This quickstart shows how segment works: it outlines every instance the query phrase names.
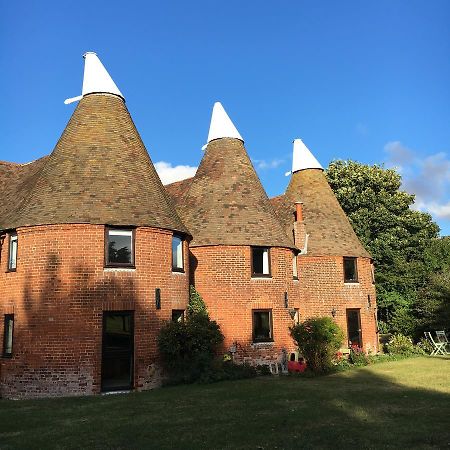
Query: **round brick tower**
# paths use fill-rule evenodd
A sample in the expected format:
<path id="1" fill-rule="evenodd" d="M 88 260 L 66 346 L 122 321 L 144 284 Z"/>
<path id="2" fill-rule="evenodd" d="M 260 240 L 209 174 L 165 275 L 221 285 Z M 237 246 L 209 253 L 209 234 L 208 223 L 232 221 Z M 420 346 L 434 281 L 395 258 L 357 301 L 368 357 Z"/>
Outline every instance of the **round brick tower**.
<path id="1" fill-rule="evenodd" d="M 378 348 L 376 317 L 376 297 L 371 256 L 363 247 L 328 183 L 321 165 L 301 140 L 296 138 L 294 145 L 292 175 L 285 194 L 271 199 L 288 235 L 293 237 L 295 244 L 302 250 L 297 258 L 299 283 L 297 295 L 301 298 L 300 314 L 302 318 L 327 315 L 332 316 L 345 332 L 349 346 L 356 345 L 368 351 L 376 352 Z"/>
<path id="2" fill-rule="evenodd" d="M 0 336 L 3 353 L 0 364 L 0 391 L 2 396 L 10 398 L 89 394 L 112 390 L 145 389 L 159 382 L 156 339 L 162 322 L 182 314 L 188 298 L 188 234 L 162 184 L 126 107 L 123 96 L 95 54 L 87 52 L 82 96 L 68 101 L 80 100 L 56 147 L 50 155 L 27 165 L 1 163 L 3 201 L 0 217 L 1 242 L 0 307 L 5 332 Z"/>
<path id="3" fill-rule="evenodd" d="M 192 282 L 204 299 L 211 317 L 218 322 L 225 337 L 225 351 L 236 351 L 236 358 L 279 360 L 283 347 L 288 351 L 295 349 L 288 332 L 300 300 L 293 296 L 295 283 L 292 264 L 293 257 L 297 250 L 286 234 L 270 203 L 245 149 L 243 140 L 219 102 L 214 107 L 206 150 L 196 174 L 178 204 L 180 213 L 194 239 L 190 242 Z"/>

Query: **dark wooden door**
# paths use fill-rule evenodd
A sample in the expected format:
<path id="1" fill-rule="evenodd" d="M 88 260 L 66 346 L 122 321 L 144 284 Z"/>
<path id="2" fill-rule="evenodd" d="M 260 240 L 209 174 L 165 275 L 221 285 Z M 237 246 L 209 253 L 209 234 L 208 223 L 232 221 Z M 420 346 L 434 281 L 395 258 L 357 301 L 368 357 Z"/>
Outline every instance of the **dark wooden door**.
<path id="1" fill-rule="evenodd" d="M 347 324 L 348 338 L 349 348 L 353 345 L 360 347 L 363 345 L 362 340 L 361 324 L 360 315 L 360 309 L 347 309 L 346 313 L 347 315 Z"/>
<path id="2" fill-rule="evenodd" d="M 102 391 L 128 390 L 132 388 L 133 374 L 134 322 L 134 316 L 132 311 L 111 311 L 103 313 L 103 330 L 102 353 Z"/>

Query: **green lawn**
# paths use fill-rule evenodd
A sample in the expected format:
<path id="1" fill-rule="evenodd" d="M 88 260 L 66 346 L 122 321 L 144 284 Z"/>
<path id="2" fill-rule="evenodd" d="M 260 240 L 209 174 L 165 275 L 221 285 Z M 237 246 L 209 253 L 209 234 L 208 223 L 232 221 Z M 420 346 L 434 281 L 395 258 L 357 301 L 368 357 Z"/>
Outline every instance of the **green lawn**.
<path id="1" fill-rule="evenodd" d="M 318 378 L 272 377 L 204 385 L 179 386 L 142 393 L 90 397 L 23 401 L 0 400 L 0 448 L 40 448 L 44 449 L 61 448 L 156 448 L 229 449 L 338 448 L 450 448 L 450 359 L 422 357 L 393 362 L 389 362 Z"/>

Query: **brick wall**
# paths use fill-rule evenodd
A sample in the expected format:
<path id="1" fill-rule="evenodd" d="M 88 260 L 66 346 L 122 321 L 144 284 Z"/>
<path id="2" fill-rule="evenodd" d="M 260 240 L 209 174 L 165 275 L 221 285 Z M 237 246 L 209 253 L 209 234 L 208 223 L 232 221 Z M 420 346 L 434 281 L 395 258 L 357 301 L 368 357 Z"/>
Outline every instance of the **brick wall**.
<path id="1" fill-rule="evenodd" d="M 19 242 L 17 272 L 7 272 L 8 236 L 4 241 L 0 264 L 0 311 L 3 329 L 3 315 L 13 313 L 15 318 L 13 355 L 12 359 L 0 358 L 0 392 L 3 397 L 14 398 L 88 394 L 101 392 L 102 311 L 123 310 L 134 310 L 135 331 L 134 387 L 138 389 L 149 388 L 159 383 L 156 341 L 158 331 L 164 321 L 171 319 L 171 309 L 185 309 L 188 298 L 188 275 L 183 273 L 172 273 L 171 252 L 171 232 L 145 227 L 136 229 L 135 252 L 135 269 L 104 269 L 104 227 L 100 225 L 53 225 L 22 228 L 17 230 Z M 161 310 L 155 310 L 155 288 L 161 288 Z M 187 243 L 185 243 L 185 267 L 188 268 Z M 0 341 L 3 349 L 3 332 Z"/>
<path id="2" fill-rule="evenodd" d="M 371 280 L 370 259 L 358 258 L 359 283 L 345 284 L 343 272 L 343 257 L 311 257 L 307 255 L 298 256 L 299 281 L 293 280 L 292 263 L 292 250 L 280 248 L 271 248 L 271 278 L 251 278 L 251 248 L 242 246 L 211 246 L 191 248 L 191 265 L 196 268 L 192 275 L 192 281 L 204 299 L 212 318 L 218 322 L 225 336 L 224 351 L 237 341 L 239 357 L 280 359 L 283 347 L 289 352 L 295 350 L 295 346 L 289 334 L 288 328 L 294 323 L 289 313 L 289 308 L 298 308 L 301 320 L 314 316 L 331 316 L 332 308 L 336 309 L 336 321 L 347 334 L 346 308 L 356 308 L 360 310 L 363 339 L 363 346 L 374 351 L 377 349 L 377 341 L 375 319 L 375 290 Z M 252 309 L 271 309 L 273 316 L 273 332 L 274 342 L 266 344 L 252 344 Z M 288 308 L 285 307 L 285 291 L 288 295 Z M 371 298 L 371 308 L 367 307 L 369 294 Z"/>

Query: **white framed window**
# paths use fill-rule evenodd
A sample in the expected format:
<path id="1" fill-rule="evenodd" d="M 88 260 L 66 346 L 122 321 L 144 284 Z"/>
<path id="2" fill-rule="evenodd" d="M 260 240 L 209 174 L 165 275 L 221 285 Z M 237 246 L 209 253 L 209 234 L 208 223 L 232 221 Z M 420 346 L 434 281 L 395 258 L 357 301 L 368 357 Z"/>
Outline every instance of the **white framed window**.
<path id="1" fill-rule="evenodd" d="M 134 267 L 134 230 L 130 229 L 108 228 L 105 231 L 105 267 Z"/>
<path id="2" fill-rule="evenodd" d="M 173 235 L 172 240 L 172 271 L 180 272 L 184 272 L 183 249 L 183 238 L 177 235 Z"/>
<path id="3" fill-rule="evenodd" d="M 357 258 L 355 257 L 344 257 L 343 259 L 344 273 L 344 282 L 347 283 L 357 283 L 358 281 Z"/>
<path id="4" fill-rule="evenodd" d="M 269 248 L 265 247 L 252 247 L 252 277 L 271 277 L 270 256 L 270 252 Z"/>
<path id="5" fill-rule="evenodd" d="M 15 271 L 17 267 L 17 262 L 18 242 L 18 238 L 17 233 L 12 233 L 11 235 L 10 233 L 9 247 L 8 268 L 9 271 Z"/>

